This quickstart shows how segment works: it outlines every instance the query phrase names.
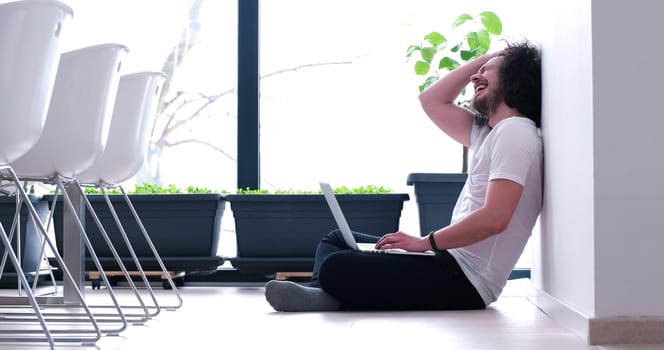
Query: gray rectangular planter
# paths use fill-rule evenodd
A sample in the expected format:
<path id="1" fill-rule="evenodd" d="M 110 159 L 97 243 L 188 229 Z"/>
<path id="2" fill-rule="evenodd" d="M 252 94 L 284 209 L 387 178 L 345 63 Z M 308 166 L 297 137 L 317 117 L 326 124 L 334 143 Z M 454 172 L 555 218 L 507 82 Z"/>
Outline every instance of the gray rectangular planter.
<path id="1" fill-rule="evenodd" d="M 190 272 L 202 272 L 213 271 L 225 261 L 217 255 L 217 251 L 225 202 L 221 194 L 131 194 L 130 199 L 158 252 L 164 261 L 167 269 Z M 121 195 L 109 196 L 143 268 L 155 270 L 159 267 L 130 210 Z M 128 249 L 102 195 L 87 195 L 90 201 L 118 253 L 130 270 L 134 268 Z M 101 261 L 105 270 L 118 270 L 110 249 L 103 239 L 90 214 L 86 212 L 85 227 L 94 249 Z M 63 231 L 62 227 L 63 213 L 63 204 L 61 195 L 54 217 L 54 225 L 58 249 L 62 252 Z M 88 257 L 86 264 L 88 270 L 97 270 Z"/>
<path id="2" fill-rule="evenodd" d="M 312 271 L 315 251 L 318 243 L 323 236 L 337 227 L 330 210 L 322 194 L 243 194 L 239 195 L 227 195 L 226 200 L 230 202 L 235 222 L 237 245 L 237 257 L 230 260 L 233 266 L 241 271 L 270 274 L 276 272 L 301 271 Z M 381 234 L 398 231 L 403 202 L 409 199 L 408 194 L 386 194 L 352 194 L 336 195 L 352 230 L 380 236 Z"/>
<path id="3" fill-rule="evenodd" d="M 427 235 L 430 231 L 439 229 L 450 224 L 452 213 L 459 195 L 465 183 L 467 177 L 467 173 L 412 173 L 408 175 L 407 184 L 414 186 L 414 190 L 417 202 L 421 236 Z"/>

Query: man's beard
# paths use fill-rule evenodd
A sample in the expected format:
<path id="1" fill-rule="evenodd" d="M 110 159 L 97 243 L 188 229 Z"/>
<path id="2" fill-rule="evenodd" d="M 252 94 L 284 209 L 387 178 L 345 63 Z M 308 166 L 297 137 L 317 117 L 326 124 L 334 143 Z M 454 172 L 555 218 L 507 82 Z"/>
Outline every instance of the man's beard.
<path id="1" fill-rule="evenodd" d="M 475 110 L 484 115 L 489 116 L 495 112 L 499 105 L 502 99 L 500 95 L 494 91 L 489 91 L 479 98 L 476 96 L 474 96 L 472 101 L 472 105 Z"/>

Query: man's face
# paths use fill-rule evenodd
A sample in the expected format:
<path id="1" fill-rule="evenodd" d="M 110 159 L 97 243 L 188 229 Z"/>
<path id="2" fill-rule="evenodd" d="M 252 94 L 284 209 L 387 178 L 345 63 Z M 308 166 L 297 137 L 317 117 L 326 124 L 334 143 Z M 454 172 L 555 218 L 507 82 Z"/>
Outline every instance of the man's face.
<path id="1" fill-rule="evenodd" d="M 496 110 L 502 100 L 502 96 L 498 76 L 498 69 L 504 58 L 502 56 L 498 56 L 491 59 L 484 64 L 471 78 L 474 88 L 473 107 L 481 113 L 489 116 Z"/>

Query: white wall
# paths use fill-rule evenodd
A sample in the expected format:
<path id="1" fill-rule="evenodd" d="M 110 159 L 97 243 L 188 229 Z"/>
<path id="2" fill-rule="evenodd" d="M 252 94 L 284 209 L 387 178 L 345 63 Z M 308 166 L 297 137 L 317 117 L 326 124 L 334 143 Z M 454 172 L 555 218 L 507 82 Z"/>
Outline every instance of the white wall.
<path id="1" fill-rule="evenodd" d="M 545 154 L 545 195 L 540 235 L 535 237 L 534 246 L 533 279 L 537 287 L 586 316 L 594 316 L 594 259 L 593 122 L 593 98 L 590 6 L 592 0 L 563 0 L 548 3 L 551 8 L 545 10 L 553 21 L 548 26 L 552 31 L 542 38 L 543 82 L 543 113 L 542 130 Z"/>
<path id="2" fill-rule="evenodd" d="M 543 117 L 543 131 L 545 146 L 545 200 L 541 223 L 541 232 L 537 239 L 533 274 L 536 287 L 587 319 L 626 316 L 664 316 L 664 275 L 661 271 L 664 266 L 664 228 L 662 224 L 664 191 L 664 157 L 661 153 L 664 148 L 661 83 L 664 79 L 664 72 L 659 62 L 664 53 L 657 29 L 664 3 L 644 0 L 626 2 L 621 0 L 562 0 L 549 5 L 554 18 L 549 35 L 542 41 L 544 90 Z"/>
<path id="3" fill-rule="evenodd" d="M 664 2 L 644 0 L 623 1 L 619 0 L 602 1 L 594 0 L 592 9 L 593 47 L 595 182 L 595 260 L 598 265 L 596 272 L 596 317 L 627 316 L 664 316 L 664 304 L 661 300 L 664 295 L 664 227 L 663 223 L 664 207 L 661 203 L 664 199 L 664 138 L 661 134 L 664 130 L 663 94 L 664 70 L 660 65 L 664 50 L 661 44 L 659 28 Z"/>

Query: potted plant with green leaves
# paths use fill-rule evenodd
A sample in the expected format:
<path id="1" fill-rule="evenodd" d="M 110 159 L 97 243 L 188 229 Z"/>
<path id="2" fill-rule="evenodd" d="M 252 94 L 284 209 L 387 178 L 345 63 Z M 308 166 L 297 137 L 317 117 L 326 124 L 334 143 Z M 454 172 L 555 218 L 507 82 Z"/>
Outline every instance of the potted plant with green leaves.
<path id="1" fill-rule="evenodd" d="M 223 258 L 217 255 L 221 226 L 221 221 L 225 205 L 223 195 L 207 189 L 191 186 L 183 190 L 173 185 L 161 186 L 145 184 L 135 186 L 134 190 L 128 192 L 128 196 L 151 240 L 168 269 L 174 271 L 183 271 L 188 273 L 213 271 L 224 262 Z M 115 210 L 142 266 L 146 270 L 158 270 L 159 266 L 128 205 L 118 190 L 106 191 Z M 129 251 L 121 236 L 120 231 L 104 198 L 100 191 L 94 188 L 86 187 L 87 196 L 119 255 L 128 268 L 134 268 Z M 106 271 L 119 269 L 108 246 L 103 239 L 90 213 L 86 211 L 85 220 L 85 229 L 96 252 Z M 54 225 L 58 249 L 62 249 L 63 230 L 62 226 L 63 204 L 59 196 L 58 210 L 54 214 Z M 95 269 L 88 257 L 87 267 Z"/>
<path id="2" fill-rule="evenodd" d="M 458 67 L 463 64 L 487 53 L 491 49 L 492 37 L 502 34 L 502 23 L 498 15 L 490 11 L 484 11 L 475 16 L 465 13 L 458 16 L 452 23 L 452 30 L 447 36 L 435 31 L 425 35 L 421 43 L 410 45 L 407 50 L 406 57 L 410 60 L 414 60 L 414 70 L 417 75 L 425 78 L 418 88 L 420 93 L 437 81 L 444 74 Z M 463 147 L 461 173 L 412 173 L 408 175 L 407 184 L 413 185 L 418 207 L 421 234 L 425 235 L 432 230 L 446 226 L 450 223 L 452 211 L 461 190 L 467 178 L 468 162 L 468 149 Z M 471 109 L 472 92 L 464 89 L 455 103 Z"/>
<path id="3" fill-rule="evenodd" d="M 312 271 L 315 251 L 318 243 L 323 236 L 337 227 L 327 203 L 320 191 L 277 191 L 270 193 L 264 190 L 239 190 L 237 194 L 229 194 L 224 197 L 230 204 L 235 223 L 237 246 L 237 256 L 230 259 L 232 265 L 241 272 L 258 273 L 269 275 L 279 272 L 307 272 Z M 354 188 L 340 187 L 335 189 L 338 200 L 353 230 L 377 235 L 398 231 L 404 201 L 409 200 L 409 195 L 404 193 L 395 193 L 383 187 L 370 185 Z"/>

